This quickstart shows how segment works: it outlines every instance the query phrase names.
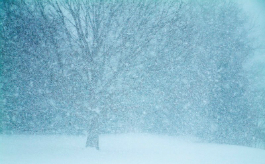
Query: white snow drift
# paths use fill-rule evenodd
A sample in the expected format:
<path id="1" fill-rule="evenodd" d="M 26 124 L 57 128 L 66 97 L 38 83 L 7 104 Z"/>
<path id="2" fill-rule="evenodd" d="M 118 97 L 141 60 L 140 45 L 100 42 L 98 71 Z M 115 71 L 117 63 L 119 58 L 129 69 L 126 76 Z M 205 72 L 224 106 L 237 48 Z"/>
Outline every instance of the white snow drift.
<path id="1" fill-rule="evenodd" d="M 102 135 L 100 138 L 100 151 L 90 148 L 85 148 L 85 143 L 86 137 L 66 136 L 44 136 L 14 135 L 10 136 L 4 135 L 0 136 L 0 163 L 3 164 L 265 164 L 265 150 L 238 146 L 224 145 L 201 143 L 192 138 L 186 139 L 178 137 L 159 136 L 155 135 L 141 134 L 124 134 L 122 135 Z"/>

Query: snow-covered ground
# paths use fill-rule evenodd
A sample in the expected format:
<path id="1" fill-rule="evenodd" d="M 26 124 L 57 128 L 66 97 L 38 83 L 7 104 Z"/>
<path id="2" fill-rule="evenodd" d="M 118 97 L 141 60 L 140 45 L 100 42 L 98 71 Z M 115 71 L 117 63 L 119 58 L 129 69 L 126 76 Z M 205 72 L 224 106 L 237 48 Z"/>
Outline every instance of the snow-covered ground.
<path id="1" fill-rule="evenodd" d="M 84 148 L 86 137 L 66 136 L 39 136 L 17 135 L 8 136 L 4 135 L 0 136 L 0 163 L 3 164 L 265 164 L 265 150 L 236 146 L 200 143 L 191 138 L 189 140 L 177 137 L 161 136 L 145 134 L 125 134 L 121 135 L 104 135 L 100 137 L 100 151 L 90 148 Z"/>

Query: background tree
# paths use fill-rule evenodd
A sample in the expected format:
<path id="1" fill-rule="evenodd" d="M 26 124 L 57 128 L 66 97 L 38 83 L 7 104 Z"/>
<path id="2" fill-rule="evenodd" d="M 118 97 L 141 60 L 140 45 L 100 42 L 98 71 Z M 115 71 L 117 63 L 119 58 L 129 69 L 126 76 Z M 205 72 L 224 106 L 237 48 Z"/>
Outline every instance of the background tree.
<path id="1" fill-rule="evenodd" d="M 58 25 L 55 19 L 52 20 L 44 16 L 40 8 L 32 3 L 23 1 L 3 1 L 1 4 L 1 16 L 2 20 L 1 33 L 1 39 L 2 43 L 1 51 L 3 66 L 2 72 L 4 104 L 4 119 L 5 128 L 13 130 L 11 131 L 30 132 L 41 131 L 47 129 L 49 129 L 47 124 L 51 118 L 51 110 L 47 99 L 49 96 L 52 85 L 52 78 L 54 71 L 54 62 L 57 62 L 56 46 L 55 45 L 58 35 Z M 39 122 L 36 120 L 47 120 L 44 122 Z"/>
<path id="2" fill-rule="evenodd" d="M 210 22 L 210 29 L 206 29 L 208 33 L 207 37 L 212 36 L 210 45 L 208 48 L 210 51 L 214 65 L 214 71 L 212 74 L 210 96 L 210 116 L 216 124 L 216 128 L 214 133 L 214 137 L 216 142 L 248 145 L 252 144 L 254 125 L 256 117 L 252 108 L 249 102 L 250 97 L 247 94 L 248 79 L 246 78 L 246 74 L 243 68 L 245 60 L 253 53 L 252 45 L 248 41 L 247 31 L 244 27 L 246 19 L 242 12 L 234 3 L 220 3 L 217 11 L 213 11 L 209 8 L 203 8 L 204 11 L 211 15 L 210 21 L 206 19 L 207 26 Z"/>

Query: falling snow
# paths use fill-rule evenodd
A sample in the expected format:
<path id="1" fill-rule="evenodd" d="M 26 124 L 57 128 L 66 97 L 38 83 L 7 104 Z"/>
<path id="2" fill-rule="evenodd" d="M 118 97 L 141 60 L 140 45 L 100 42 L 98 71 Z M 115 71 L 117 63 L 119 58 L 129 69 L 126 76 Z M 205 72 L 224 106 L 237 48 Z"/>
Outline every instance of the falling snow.
<path id="1" fill-rule="evenodd" d="M 103 157 L 110 158 L 109 151 L 113 148 L 104 142 L 109 139 L 116 142 L 120 151 L 116 155 L 130 148 L 122 144 L 123 139 L 122 134 L 136 133 L 137 143 L 135 150 L 138 153 L 146 149 L 141 140 L 159 142 L 169 146 L 167 152 L 173 151 L 180 152 L 180 148 L 171 148 L 170 143 L 174 145 L 180 136 L 196 138 L 196 142 L 204 143 L 194 153 L 207 149 L 207 152 L 216 146 L 223 150 L 221 144 L 226 144 L 227 151 L 231 145 L 238 145 L 232 150 L 247 152 L 252 150 L 253 158 L 263 153 L 265 146 L 265 72 L 264 31 L 258 29 L 265 27 L 265 22 L 257 16 L 265 9 L 265 5 L 258 2 L 220 1 L 154 1 L 150 0 L 142 1 L 114 1 L 110 0 L 102 1 L 85 0 L 71 1 L 38 1 L 23 0 L 0 2 L 1 31 L 0 82 L 0 138 L 5 147 L 0 153 L 0 157 L 10 163 L 7 155 L 9 150 L 13 155 L 10 159 L 20 155 L 12 151 L 11 141 L 18 144 L 14 147 L 30 144 L 26 137 L 41 136 L 41 140 L 53 140 L 50 136 L 55 136 L 55 142 L 59 141 L 59 136 L 64 135 L 79 142 L 80 136 L 85 137 L 81 154 L 96 155 L 94 162 Z M 195 145 L 183 144 L 181 149 L 191 149 Z M 58 146 L 67 147 L 67 141 L 63 140 Z M 163 145 L 155 143 L 160 151 Z M 124 156 L 138 155 L 131 152 Z M 94 147 L 98 147 L 99 151 L 92 151 Z M 181 162 L 180 158 L 170 162 Z M 253 17 L 257 17 L 257 21 L 253 23 Z M 155 138 L 162 135 L 163 140 Z M 233 162 L 230 155 L 228 161 Z M 142 138 L 141 134 L 148 134 Z M 120 144 L 116 137 L 121 139 Z M 192 163 L 189 159 L 186 163 Z"/>

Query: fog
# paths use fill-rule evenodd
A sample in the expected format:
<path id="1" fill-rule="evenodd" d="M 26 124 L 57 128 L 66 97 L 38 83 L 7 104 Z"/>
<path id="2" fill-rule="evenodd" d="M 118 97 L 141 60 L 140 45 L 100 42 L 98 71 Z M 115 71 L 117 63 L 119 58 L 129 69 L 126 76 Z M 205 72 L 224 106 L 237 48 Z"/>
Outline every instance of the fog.
<path id="1" fill-rule="evenodd" d="M 255 56 L 248 61 L 245 66 L 247 70 L 252 70 L 251 74 L 252 73 L 258 73 L 257 77 L 259 77 L 259 80 L 256 80 L 257 84 L 257 87 L 259 87 L 263 88 L 265 83 L 264 79 L 265 75 L 264 65 L 265 63 L 265 21 L 264 17 L 265 13 L 265 2 L 261 0 L 257 0 L 255 1 L 246 1 L 242 2 L 238 1 L 239 4 L 241 4 L 247 14 L 251 19 L 249 21 L 249 25 L 252 26 L 253 30 L 252 29 L 253 42 L 255 42 L 258 48 L 255 54 Z"/>
<path id="2" fill-rule="evenodd" d="M 205 142 L 246 146 L 264 148 L 265 138 L 265 32 L 265 6 L 264 1 L 225 2 L 219 1 L 121 1 L 91 1 L 87 0 L 65 1 L 5 1 L 1 2 L 1 83 L 1 120 L 0 133 L 11 135 L 18 134 L 37 135 L 87 135 L 86 146 L 99 148 L 99 136 L 107 134 L 134 133 L 147 133 L 159 135 L 182 136 L 193 136 Z"/>

